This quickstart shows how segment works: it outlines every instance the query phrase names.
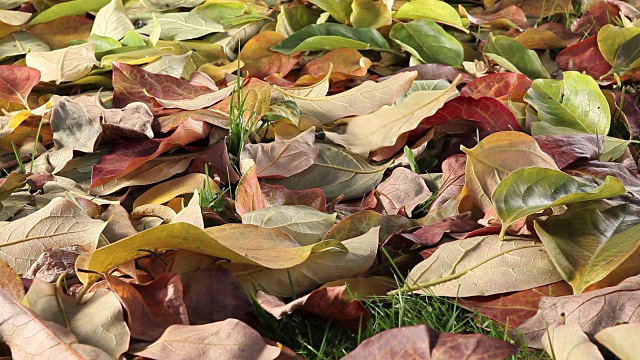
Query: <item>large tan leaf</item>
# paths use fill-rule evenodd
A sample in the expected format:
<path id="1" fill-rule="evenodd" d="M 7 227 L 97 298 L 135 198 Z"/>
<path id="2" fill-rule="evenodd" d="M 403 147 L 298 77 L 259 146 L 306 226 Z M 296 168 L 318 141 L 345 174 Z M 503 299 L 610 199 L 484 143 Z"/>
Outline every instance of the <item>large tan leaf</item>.
<path id="1" fill-rule="evenodd" d="M 495 294 L 523 290 L 553 283 L 562 280 L 541 243 L 516 237 L 508 237 L 503 241 L 498 241 L 497 235 L 475 237 L 443 244 L 428 258 L 413 268 L 408 275 L 407 284 L 409 289 L 419 293 L 443 296 L 460 297 Z"/>
<path id="2" fill-rule="evenodd" d="M 308 245 L 316 243 L 322 240 L 325 235 L 333 225 L 336 218 L 337 214 L 327 214 L 307 206 L 287 205 L 277 205 L 253 211 L 242 215 L 242 222 L 268 228 L 275 228 L 290 234 L 300 245 Z"/>
<path id="3" fill-rule="evenodd" d="M 513 335 L 519 334 L 529 347 L 541 348 L 541 341 L 549 326 L 555 323 L 560 316 L 564 316 L 565 324 L 576 324 L 590 337 L 602 330 L 620 323 L 629 323 L 636 324 L 640 323 L 640 314 L 638 310 L 640 306 L 640 275 L 629 278 L 618 285 L 581 294 L 556 297 L 542 297 L 539 304 L 539 310 L 535 315 L 511 333 Z"/>
<path id="4" fill-rule="evenodd" d="M 50 248 L 60 248 L 75 245 L 80 245 L 90 251 L 96 248 L 101 233 L 107 222 L 93 219 L 88 216 L 72 202 L 63 198 L 55 198 L 48 205 L 31 215 L 12 222 L 0 222 L 0 258 L 12 267 L 17 273 L 25 273 L 37 259 L 41 253 Z"/>
<path id="5" fill-rule="evenodd" d="M 280 354 L 280 349 L 276 346 L 266 344 L 259 333 L 241 321 L 234 319 L 228 319 L 223 321 L 201 325 L 171 325 L 158 340 L 143 350 L 135 353 L 136 355 L 153 359 L 185 359 L 242 359 L 271 360 L 277 358 Z"/>
<path id="6" fill-rule="evenodd" d="M 577 324 L 563 324 L 556 326 L 550 326 L 549 329 L 542 339 L 542 344 L 546 352 L 555 360 L 572 360 L 576 359 L 585 360 L 604 360 L 603 356 L 598 350 L 597 346 L 591 342 Z"/>
<path id="7" fill-rule="evenodd" d="M 342 145 L 352 152 L 366 156 L 371 152 L 380 148 L 394 145 L 399 136 L 416 128 L 424 118 L 432 115 L 443 106 L 445 102 L 457 94 L 456 84 L 455 82 L 443 90 L 417 91 L 410 94 L 399 104 L 395 106 L 385 106 L 372 113 L 356 116 L 345 120 L 346 128 L 339 133 L 326 131 L 326 136 L 329 140 Z"/>
<path id="8" fill-rule="evenodd" d="M 394 76 L 380 83 L 368 81 L 352 89 L 335 95 L 323 97 L 302 97 L 278 88 L 284 94 L 287 99 L 291 99 L 295 101 L 303 112 L 315 118 L 323 124 L 327 124 L 344 117 L 352 115 L 356 115 L 367 114 L 376 110 L 385 105 L 389 105 L 393 103 L 399 98 L 407 93 L 410 88 L 413 81 L 417 76 L 417 72 L 405 72 Z"/>
<path id="9" fill-rule="evenodd" d="M 119 301 L 114 293 L 104 289 L 100 289 L 86 296 L 81 304 L 77 304 L 75 299 L 63 294 L 59 294 L 62 304 L 57 303 L 55 284 L 50 284 L 36 278 L 26 294 L 26 304 L 43 320 L 52 322 L 62 326 L 66 326 L 65 315 L 69 322 L 70 330 L 81 343 L 101 348 L 115 358 L 117 358 L 128 349 L 130 333 L 124 320 L 124 314 Z"/>
<path id="10" fill-rule="evenodd" d="M 365 234 L 342 242 L 348 251 L 337 249 L 329 249 L 309 256 L 307 260 L 300 264 L 289 269 L 269 269 L 262 267 L 230 267 L 239 283 L 248 291 L 252 292 L 256 289 L 280 296 L 290 296 L 307 291 L 328 282 L 346 278 L 360 276 L 370 268 L 376 256 L 378 247 L 378 238 L 380 226 L 371 229 Z"/>
<path id="11" fill-rule="evenodd" d="M 5 291 L 7 295 L 11 296 L 15 300 L 19 301 L 25 296 L 24 286 L 20 277 L 12 268 L 7 265 L 4 261 L 0 260 L 0 290 Z"/>
<path id="12" fill-rule="evenodd" d="M 13 359 L 32 359 L 36 360 L 59 359 L 65 359 L 86 360 L 90 359 L 101 360 L 113 360 L 114 358 L 102 350 L 88 345 L 80 344 L 76 338 L 69 330 L 56 324 L 41 319 L 6 293 L 0 289 L 0 337 L 11 349 Z"/>
<path id="13" fill-rule="evenodd" d="M 45 82 L 52 81 L 56 81 L 56 84 L 67 81 L 72 81 L 80 79 L 87 75 L 95 65 L 101 64 L 95 59 L 96 43 L 90 42 L 84 44 L 71 46 L 57 50 L 46 52 L 29 52 L 26 56 L 26 65 L 41 71 L 41 81 Z"/>
<path id="14" fill-rule="evenodd" d="M 161 251 L 172 249 L 183 249 L 210 255 L 246 264 L 263 266 L 276 269 L 286 269 L 304 262 L 312 253 L 333 247 L 341 248 L 340 243 L 336 241 L 329 241 L 302 247 L 287 234 L 275 229 L 262 228 L 254 225 L 236 224 L 229 224 L 208 228 L 203 230 L 193 225 L 185 223 L 174 223 L 161 225 L 134 235 L 93 252 L 85 265 L 86 269 L 102 272 L 106 272 L 127 261 L 148 255 L 143 249 Z M 99 277 L 94 274 L 79 273 L 78 276 L 86 285 L 95 282 Z"/>
<path id="15" fill-rule="evenodd" d="M 625 324 L 607 328 L 595 334 L 594 338 L 612 352 L 618 357 L 623 360 L 635 360 L 640 352 L 640 342 L 637 341 L 640 337 L 640 324 Z"/>
<path id="16" fill-rule="evenodd" d="M 530 136 L 521 132 L 507 131 L 492 134 L 483 139 L 479 144 L 470 149 L 462 147 L 462 151 L 467 154 L 465 185 L 467 191 L 476 205 L 485 212 L 492 208 L 491 196 L 499 183 L 515 170 L 527 167 L 539 167 L 559 170 L 553 159 L 541 150 L 536 141 Z"/>

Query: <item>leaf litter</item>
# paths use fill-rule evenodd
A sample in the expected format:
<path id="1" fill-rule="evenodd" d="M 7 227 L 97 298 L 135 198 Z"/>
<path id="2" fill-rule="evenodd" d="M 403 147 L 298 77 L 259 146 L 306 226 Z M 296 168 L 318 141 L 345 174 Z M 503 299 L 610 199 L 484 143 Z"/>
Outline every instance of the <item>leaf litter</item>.
<path id="1" fill-rule="evenodd" d="M 640 51 L 640 8 L 635 2 L 515 1 L 450 2 L 435 0 L 391 1 L 353 0 L 264 1 L 160 0 L 41 1 L 9 0 L 0 6 L 0 355 L 17 358 L 209 358 L 265 359 L 315 357 L 268 329 L 268 321 L 320 321 L 345 330 L 357 341 L 333 354 L 314 353 L 317 358 L 523 358 L 527 352 L 559 359 L 603 359 L 611 354 L 630 360 L 638 350 L 631 337 L 638 332 L 640 184 L 638 173 Z M 377 309 L 392 307 L 397 298 L 431 302 L 445 298 L 500 327 L 500 334 L 459 334 L 417 321 L 379 329 Z"/>

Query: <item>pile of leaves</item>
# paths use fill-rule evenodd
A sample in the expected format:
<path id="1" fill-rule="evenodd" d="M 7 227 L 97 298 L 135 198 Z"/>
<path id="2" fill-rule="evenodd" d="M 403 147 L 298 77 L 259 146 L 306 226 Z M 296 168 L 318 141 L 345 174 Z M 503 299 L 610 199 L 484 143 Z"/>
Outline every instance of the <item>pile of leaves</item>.
<path id="1" fill-rule="evenodd" d="M 470 358 L 506 358 L 519 352 L 515 341 L 546 352 L 556 359 L 602 359 L 603 348 L 626 360 L 639 353 L 640 315 L 640 184 L 635 146 L 640 130 L 636 81 L 640 79 L 640 5 L 637 1 L 489 0 L 455 4 L 434 0 L 297 0 L 292 2 L 249 0 L 3 0 L 0 10 L 0 354 L 20 358 L 200 358 L 281 359 L 298 357 L 291 349 L 260 334 L 256 309 L 278 316 L 310 315 L 360 333 L 371 317 L 361 301 L 400 293 L 448 297 L 512 330 L 505 341 L 478 334 L 439 333 L 424 325 L 391 329 L 366 340 L 346 358 Z"/>

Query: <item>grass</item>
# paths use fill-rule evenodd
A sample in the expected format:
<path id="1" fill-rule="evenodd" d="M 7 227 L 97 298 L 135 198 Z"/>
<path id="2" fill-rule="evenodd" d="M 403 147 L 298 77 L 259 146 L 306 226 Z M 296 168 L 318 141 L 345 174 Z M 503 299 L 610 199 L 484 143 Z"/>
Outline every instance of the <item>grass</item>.
<path id="1" fill-rule="evenodd" d="M 365 307 L 369 310 L 372 316 L 367 328 L 362 333 L 358 334 L 314 318 L 301 318 L 289 314 L 278 321 L 258 306 L 259 325 L 258 329 L 264 336 L 288 346 L 306 359 L 328 360 L 341 358 L 357 347 L 363 340 L 383 331 L 398 327 L 425 324 L 437 331 L 465 334 L 478 333 L 507 341 L 506 329 L 476 312 L 468 311 L 450 299 L 433 296 L 400 293 L 394 296 L 387 296 L 364 302 Z M 519 353 L 509 359 L 550 359 L 544 352 L 522 346 Z"/>

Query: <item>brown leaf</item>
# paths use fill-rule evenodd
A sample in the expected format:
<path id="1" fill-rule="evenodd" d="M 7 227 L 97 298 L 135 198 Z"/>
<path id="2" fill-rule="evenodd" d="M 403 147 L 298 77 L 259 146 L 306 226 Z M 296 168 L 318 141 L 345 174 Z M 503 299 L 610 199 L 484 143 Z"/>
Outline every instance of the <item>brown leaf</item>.
<path id="1" fill-rule="evenodd" d="M 578 34 L 587 34 L 591 36 L 596 35 L 602 26 L 609 24 L 615 24 L 620 22 L 619 11 L 620 13 L 620 8 L 614 4 L 607 1 L 598 1 L 592 6 L 577 20 L 571 25 L 571 31 Z"/>
<path id="2" fill-rule="evenodd" d="M 77 258 L 82 253 L 87 251 L 83 247 L 75 245 L 73 246 L 54 249 L 48 249 L 40 255 L 40 256 L 36 261 L 23 276 L 23 277 L 28 279 L 39 278 L 47 282 L 52 283 L 56 281 L 60 275 L 64 274 L 68 280 L 76 277 L 74 266 Z"/>
<path id="3" fill-rule="evenodd" d="M 8 65 L 0 65 L 0 97 L 3 101 L 14 102 L 23 104 L 27 104 L 27 98 L 32 88 L 40 82 L 40 71 L 26 66 Z"/>
<path id="4" fill-rule="evenodd" d="M 29 29 L 29 32 L 49 45 L 52 50 L 64 48 L 68 46 L 70 41 L 75 40 L 88 40 L 94 21 L 84 16 L 63 16 L 48 22 L 36 25 Z"/>
<path id="5" fill-rule="evenodd" d="M 209 146 L 203 153 L 194 159 L 188 170 L 190 172 L 205 173 L 205 165 L 208 165 L 209 173 L 212 175 L 219 175 L 221 183 L 235 183 L 241 178 L 231 163 L 225 141 L 221 141 Z"/>
<path id="6" fill-rule="evenodd" d="M 460 83 L 468 83 L 474 80 L 475 77 L 467 73 L 450 66 L 441 64 L 422 64 L 405 68 L 396 73 L 415 71 L 417 72 L 417 78 L 414 80 L 433 80 L 446 79 L 450 82 L 452 82 L 459 76 L 461 76 Z"/>
<path id="7" fill-rule="evenodd" d="M 141 351 L 135 352 L 136 355 L 158 360 L 165 359 L 187 360 L 192 359 L 244 359 L 267 360 L 277 359 L 281 351 L 278 346 L 267 345 L 258 332 L 237 319 L 228 319 L 224 321 L 202 325 L 173 325 L 168 328 L 157 341 Z"/>
<path id="8" fill-rule="evenodd" d="M 263 198 L 267 207 L 279 205 L 303 205 L 325 212 L 327 206 L 326 199 L 322 190 L 318 188 L 305 190 L 289 190 L 280 185 L 274 185 L 265 183 L 260 185 Z"/>
<path id="9" fill-rule="evenodd" d="M 100 162 L 93 167 L 92 176 L 91 188 L 97 187 L 111 181 L 122 177 L 133 171 L 147 162 L 170 150 L 183 146 L 195 141 L 205 138 L 209 132 L 210 126 L 200 121 L 188 120 L 179 126 L 179 127 L 173 134 L 166 138 L 162 139 L 153 139 L 138 141 L 129 141 L 120 143 L 114 147 L 111 153 L 101 158 Z"/>
<path id="10" fill-rule="evenodd" d="M 12 298 L 17 301 L 21 301 L 25 294 L 23 284 L 21 279 L 15 271 L 7 264 L 4 261 L 0 260 L 0 291 L 4 291 L 6 295 Z"/>
<path id="11" fill-rule="evenodd" d="M 158 99 L 167 100 L 178 100 L 191 99 L 201 95 L 209 94 L 212 90 L 207 87 L 193 85 L 184 80 L 176 78 L 172 76 L 163 74 L 155 74 L 139 67 L 118 62 L 113 62 L 113 85 L 114 89 L 113 102 L 114 107 L 121 108 L 132 102 L 138 101 L 144 103 L 152 109 L 156 107 L 149 97 L 150 95 Z"/>
<path id="12" fill-rule="evenodd" d="M 13 359 L 85 359 L 112 360 L 113 358 L 102 350 L 88 345 L 80 344 L 74 335 L 68 330 L 56 324 L 39 319 L 35 314 L 10 296 L 4 290 L 0 289 L 0 338 L 11 348 Z"/>
<path id="13" fill-rule="evenodd" d="M 387 330 L 364 341 L 352 352 L 346 356 L 344 360 L 373 360 L 410 359 L 443 360 L 453 359 L 484 360 L 504 359 L 519 352 L 517 347 L 504 341 L 479 334 L 466 334 L 440 333 L 424 325 L 416 325 Z"/>
<path id="14" fill-rule="evenodd" d="M 282 178 L 294 175 L 306 169 L 313 164 L 319 153 L 319 149 L 314 146 L 315 138 L 315 127 L 311 127 L 292 139 L 288 140 L 277 140 L 270 143 L 246 144 L 241 155 L 241 159 L 252 158 L 256 164 L 256 176 L 259 178 Z"/>
<path id="15" fill-rule="evenodd" d="M 640 323 L 640 314 L 637 310 L 640 306 L 640 276 L 634 276 L 613 287 L 606 288 L 581 294 L 557 297 L 544 297 L 540 300 L 538 313 L 511 333 L 514 337 L 517 331 L 529 347 L 541 348 L 541 341 L 548 327 L 556 321 L 560 316 L 564 316 L 566 324 L 577 324 L 590 338 L 602 329 L 613 326 L 620 322 L 631 323 Z"/>
<path id="16" fill-rule="evenodd" d="M 425 181 L 419 175 L 408 169 L 403 167 L 399 167 L 394 170 L 390 176 L 376 187 L 376 191 L 387 214 L 392 215 L 399 215 L 400 211 L 410 217 L 414 208 L 424 202 L 431 196 L 431 192 L 426 185 Z"/>
<path id="17" fill-rule="evenodd" d="M 303 76 L 307 75 L 316 78 L 320 78 L 331 72 L 330 77 L 332 81 L 342 81 L 356 78 L 360 78 L 366 75 L 368 70 L 371 65 L 371 61 L 356 50 L 348 48 L 343 48 L 330 51 L 320 57 L 308 62 L 299 74 Z M 304 85 L 297 81 L 296 85 Z"/>
<path id="18" fill-rule="evenodd" d="M 189 324 L 186 306 L 183 299 L 183 290 L 180 276 L 176 274 L 163 274 L 147 285 L 131 284 L 110 275 L 104 275 L 105 279 L 111 288 L 118 296 L 121 302 L 127 311 L 128 317 L 128 324 L 133 338 L 149 341 L 156 341 L 170 325 L 179 324 Z"/>
<path id="19" fill-rule="evenodd" d="M 181 275 L 184 285 L 184 299 L 190 324 L 195 325 L 218 322 L 231 318 L 237 319 L 246 323 L 252 320 L 253 315 L 252 304 L 244 291 L 236 281 L 234 276 L 227 269 L 217 266 L 215 267 L 202 269 L 196 272 Z"/>
<path id="20" fill-rule="evenodd" d="M 235 204 L 236 212 L 240 215 L 256 210 L 258 210 L 266 207 L 266 204 L 261 192 L 260 185 L 256 173 L 256 166 L 252 159 L 245 159 L 241 161 L 241 166 L 244 173 L 236 189 L 236 195 Z"/>
<path id="21" fill-rule="evenodd" d="M 563 281 L 547 285 L 512 293 L 462 298 L 458 299 L 459 304 L 470 310 L 475 310 L 505 326 L 512 328 L 517 327 L 536 314 L 538 310 L 538 304 L 541 297 L 545 296 L 554 297 L 574 294 L 570 285 Z"/>
<path id="22" fill-rule="evenodd" d="M 288 304 L 284 304 L 278 297 L 260 292 L 258 292 L 257 297 L 258 302 L 264 309 L 275 317 L 279 319 L 285 314 L 295 313 L 301 316 L 314 316 L 324 321 L 328 321 L 355 332 L 366 327 L 371 315 L 361 302 L 357 300 L 344 300 L 343 296 L 346 289 L 346 285 L 341 286 L 325 287 L 314 290 L 309 294 L 292 301 Z"/>
<path id="23" fill-rule="evenodd" d="M 278 73 L 282 76 L 286 76 L 298 62 L 301 57 L 301 53 L 284 54 L 270 49 L 272 46 L 285 39 L 285 36 L 275 31 L 263 31 L 250 39 L 243 47 L 238 57 L 244 62 L 243 70 L 248 71 L 249 76 L 256 77 L 262 79 L 268 75 Z"/>
<path id="24" fill-rule="evenodd" d="M 466 16 L 472 24 L 479 25 L 497 27 L 504 27 L 509 28 L 516 27 L 522 30 L 527 29 L 529 26 L 525 14 L 518 6 L 513 5 L 501 9 L 496 12 L 488 12 L 484 11 L 480 12 L 475 12 L 472 14 L 467 13 Z"/>

